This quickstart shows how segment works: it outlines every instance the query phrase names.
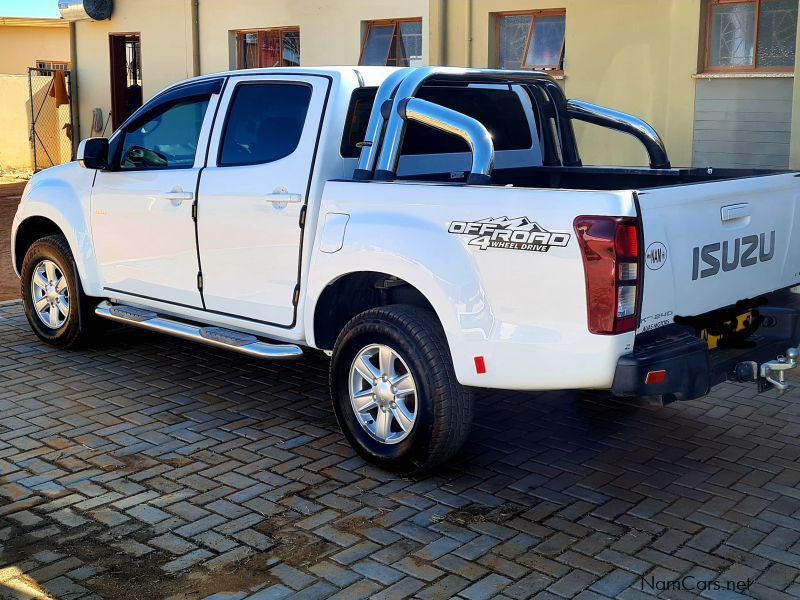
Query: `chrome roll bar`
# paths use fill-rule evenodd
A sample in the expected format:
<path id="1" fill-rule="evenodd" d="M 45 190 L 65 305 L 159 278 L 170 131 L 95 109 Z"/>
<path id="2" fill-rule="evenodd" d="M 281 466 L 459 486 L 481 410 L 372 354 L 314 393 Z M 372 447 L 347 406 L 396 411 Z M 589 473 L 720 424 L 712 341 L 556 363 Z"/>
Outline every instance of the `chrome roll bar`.
<path id="1" fill-rule="evenodd" d="M 494 163 L 494 146 L 491 135 L 484 125 L 477 120 L 464 114 L 432 102 L 417 98 L 405 98 L 398 104 L 398 113 L 404 121 L 414 121 L 459 137 L 469 144 L 472 155 L 472 163 L 471 172 L 467 181 L 468 184 L 489 184 Z"/>
<path id="2" fill-rule="evenodd" d="M 578 100 L 567 100 L 567 115 L 571 118 L 602 126 L 634 136 L 645 146 L 649 156 L 650 168 L 657 169 L 667 169 L 671 168 L 664 142 L 652 126 L 643 120 L 631 115 L 611 109 Z"/>
<path id="3" fill-rule="evenodd" d="M 651 126 L 642 120 L 627 114 L 574 100 L 568 101 L 555 80 L 544 72 L 486 69 L 466 69 L 450 67 L 419 67 L 400 69 L 392 73 L 381 86 L 377 93 L 355 175 L 356 179 L 395 180 L 407 120 L 416 120 L 463 137 L 473 149 L 472 177 L 474 181 L 485 181 L 490 176 L 494 155 L 494 148 L 489 152 L 483 138 L 485 127 L 478 128 L 464 120 L 470 118 L 455 111 L 433 111 L 430 102 L 412 104 L 411 114 L 407 100 L 414 99 L 422 86 L 436 83 L 455 84 L 481 83 L 523 86 L 536 104 L 532 90 L 534 88 L 552 103 L 552 116 L 556 121 L 561 152 L 561 163 L 565 166 L 581 166 L 572 128 L 572 119 L 588 122 L 633 135 L 643 143 L 649 155 L 651 168 L 671 168 L 662 140 Z M 452 113 L 461 116 L 457 120 Z"/>
<path id="4" fill-rule="evenodd" d="M 378 90 L 372 107 L 367 130 L 365 134 L 365 140 L 361 142 L 361 151 L 358 165 L 353 176 L 356 180 L 371 179 L 377 158 L 382 142 L 384 127 L 388 114 L 381 113 L 385 108 L 391 110 L 390 106 L 384 107 L 385 104 L 393 98 L 399 85 L 408 75 L 410 70 L 406 68 L 401 68 L 391 73 L 384 81 Z"/>

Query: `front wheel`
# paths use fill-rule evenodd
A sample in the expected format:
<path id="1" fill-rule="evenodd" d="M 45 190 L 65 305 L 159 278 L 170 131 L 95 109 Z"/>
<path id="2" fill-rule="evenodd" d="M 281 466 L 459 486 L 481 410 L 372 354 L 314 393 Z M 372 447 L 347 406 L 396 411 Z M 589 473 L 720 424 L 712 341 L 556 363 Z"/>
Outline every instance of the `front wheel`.
<path id="1" fill-rule="evenodd" d="M 21 270 L 21 291 L 26 317 L 35 334 L 46 343 L 61 348 L 75 347 L 89 340 L 92 327 L 97 319 L 92 312 L 94 307 L 83 293 L 74 260 L 67 241 L 62 235 L 44 237 L 36 241 L 25 254 Z"/>
<path id="2" fill-rule="evenodd" d="M 451 458 L 462 446 L 469 432 L 473 411 L 472 395 L 456 379 L 448 346 L 440 324 L 429 311 L 408 305 L 392 305 L 365 311 L 350 321 L 339 335 L 334 348 L 331 364 L 331 388 L 335 413 L 344 434 L 359 454 L 369 461 L 391 471 L 409 473 L 427 471 Z"/>

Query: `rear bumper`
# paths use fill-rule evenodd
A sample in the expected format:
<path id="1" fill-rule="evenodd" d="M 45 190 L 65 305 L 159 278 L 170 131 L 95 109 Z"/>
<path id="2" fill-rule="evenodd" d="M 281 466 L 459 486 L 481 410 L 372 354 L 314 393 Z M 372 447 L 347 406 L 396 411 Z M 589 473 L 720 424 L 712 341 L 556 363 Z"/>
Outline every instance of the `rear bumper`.
<path id="1" fill-rule="evenodd" d="M 616 396 L 664 396 L 671 399 L 688 400 L 706 395 L 714 385 L 733 379 L 735 365 L 744 361 L 753 361 L 760 364 L 784 354 L 789 347 L 797 346 L 800 341 L 800 298 L 794 297 L 785 306 L 768 306 L 758 309 L 764 317 L 764 322 L 757 332 L 749 338 L 753 347 L 709 351 L 707 345 L 694 331 L 683 328 L 671 328 L 669 333 L 643 342 L 637 339 L 634 352 L 621 357 L 617 365 L 611 391 Z M 647 384 L 647 373 L 666 371 L 664 382 Z"/>

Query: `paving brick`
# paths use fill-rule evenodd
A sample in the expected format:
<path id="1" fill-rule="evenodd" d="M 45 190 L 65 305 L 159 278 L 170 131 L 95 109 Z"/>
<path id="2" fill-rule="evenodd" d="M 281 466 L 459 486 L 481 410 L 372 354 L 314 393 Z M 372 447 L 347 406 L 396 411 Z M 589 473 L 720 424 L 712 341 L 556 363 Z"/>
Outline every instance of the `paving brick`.
<path id="1" fill-rule="evenodd" d="M 366 559 L 353 564 L 351 568 L 358 573 L 373 580 L 377 581 L 385 585 L 389 585 L 403 578 L 402 573 L 390 567 L 372 560 Z"/>
<path id="2" fill-rule="evenodd" d="M 597 577 L 584 571 L 574 570 L 558 580 L 548 587 L 549 591 L 568 598 L 576 595 L 588 587 L 597 580 Z"/>
<path id="3" fill-rule="evenodd" d="M 800 391 L 759 394 L 751 385 L 723 384 L 708 397 L 658 408 L 577 392 L 531 393 L 476 391 L 476 425 L 469 443 L 450 468 L 411 480 L 390 475 L 366 464 L 345 444 L 326 400 L 327 360 L 313 353 L 293 364 L 251 362 L 214 350 L 135 332 L 119 332 L 89 352 L 73 353 L 45 349 L 29 331 L 19 303 L 0 305 L 0 543 L 23 533 L 39 546 L 22 564 L 27 572 L 43 576 L 64 599 L 97 600 L 86 588 L 105 568 L 71 553 L 78 543 L 110 544 L 133 562 L 154 562 L 175 575 L 198 569 L 213 575 L 254 560 L 269 571 L 257 587 L 214 594 L 213 600 L 255 598 L 513 598 L 639 599 L 653 597 L 640 589 L 642 575 L 673 579 L 685 574 L 724 581 L 751 581 L 753 597 L 800 598 L 800 440 L 797 413 Z M 30 381 L 62 380 L 66 395 L 52 396 Z M 726 591 L 705 597 L 732 598 Z"/>
<path id="4" fill-rule="evenodd" d="M 168 519 L 172 516 L 156 507 L 141 504 L 131 508 L 126 513 L 146 523 L 153 525 Z"/>
<path id="5" fill-rule="evenodd" d="M 318 576 L 323 578 L 332 583 L 338 587 L 346 587 L 363 577 L 349 569 L 345 569 L 329 561 L 323 561 L 309 568 L 309 570 Z"/>
<path id="6" fill-rule="evenodd" d="M 196 545 L 187 541 L 184 539 L 170 533 L 167 533 L 149 540 L 149 544 L 170 552 L 176 555 L 180 555 L 196 549 Z"/>
<path id="7" fill-rule="evenodd" d="M 492 573 L 463 590 L 458 594 L 461 596 L 470 600 L 484 600 L 495 597 L 512 582 L 511 580 L 499 574 Z"/>
<path id="8" fill-rule="evenodd" d="M 212 553 L 203 549 L 198 549 L 175 559 L 163 565 L 162 569 L 168 573 L 176 573 L 187 569 L 195 564 L 212 556 Z"/>
<path id="9" fill-rule="evenodd" d="M 196 521 L 188 523 L 185 525 L 176 529 L 175 533 L 184 537 L 191 537 L 227 522 L 225 518 L 219 515 L 211 514 Z"/>

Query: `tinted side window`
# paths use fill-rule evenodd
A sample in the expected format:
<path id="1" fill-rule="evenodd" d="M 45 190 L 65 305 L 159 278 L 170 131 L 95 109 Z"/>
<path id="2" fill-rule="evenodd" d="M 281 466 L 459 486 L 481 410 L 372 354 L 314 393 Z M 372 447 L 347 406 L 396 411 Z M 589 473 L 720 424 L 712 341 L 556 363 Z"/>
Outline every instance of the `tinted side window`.
<path id="1" fill-rule="evenodd" d="M 418 97 L 452 109 L 472 117 L 484 124 L 492 135 L 496 151 L 529 149 L 532 145 L 530 126 L 519 97 L 516 93 L 504 89 L 437 87 L 425 87 L 420 90 Z M 469 146 L 461 139 L 426 126 L 413 122 L 408 124 L 401 154 L 409 155 L 469 152 Z M 348 115 L 348 121 L 341 146 L 342 157 L 359 157 L 360 149 L 355 145 L 364 139 L 376 91 L 375 87 L 354 91 Z"/>
<path id="2" fill-rule="evenodd" d="M 225 128 L 218 166 L 237 166 L 270 163 L 291 155 L 299 144 L 310 102 L 312 91 L 311 87 L 303 84 L 259 83 L 239 85 L 234 94 Z"/>
<path id="3" fill-rule="evenodd" d="M 194 163 L 199 138 L 210 96 L 175 101 L 161 106 L 131 123 L 124 131 L 120 162 L 120 170 L 160 169 L 165 168 L 191 168 Z"/>

